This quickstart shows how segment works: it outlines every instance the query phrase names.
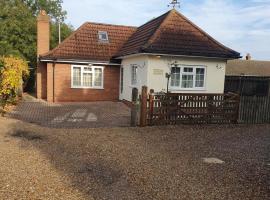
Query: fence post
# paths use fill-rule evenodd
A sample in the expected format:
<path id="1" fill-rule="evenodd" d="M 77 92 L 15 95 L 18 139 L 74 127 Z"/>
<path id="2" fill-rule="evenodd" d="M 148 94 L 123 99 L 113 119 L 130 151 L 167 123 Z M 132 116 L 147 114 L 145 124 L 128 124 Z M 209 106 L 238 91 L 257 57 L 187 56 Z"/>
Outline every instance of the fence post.
<path id="1" fill-rule="evenodd" d="M 152 89 L 150 90 L 149 101 L 149 114 L 150 122 L 149 122 L 151 126 L 152 124 L 153 116 L 154 102 L 154 97 L 153 93 L 154 95 L 154 90 Z"/>
<path id="2" fill-rule="evenodd" d="M 140 119 L 140 126 L 143 127 L 147 125 L 147 86 L 142 86 L 141 101 Z"/>
<path id="3" fill-rule="evenodd" d="M 138 111 L 137 107 L 138 108 L 137 104 L 138 100 L 138 90 L 137 88 L 133 88 L 132 91 L 132 98 L 131 113 L 131 126 L 133 127 L 137 126 L 137 117 Z"/>

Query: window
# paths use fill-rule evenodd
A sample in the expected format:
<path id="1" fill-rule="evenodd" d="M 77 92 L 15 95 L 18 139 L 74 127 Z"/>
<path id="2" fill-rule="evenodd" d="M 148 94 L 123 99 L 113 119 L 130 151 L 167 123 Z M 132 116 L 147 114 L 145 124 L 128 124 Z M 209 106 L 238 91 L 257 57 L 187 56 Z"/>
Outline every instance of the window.
<path id="1" fill-rule="evenodd" d="M 120 90 L 122 94 L 123 92 L 123 83 L 124 71 L 123 67 L 121 67 L 120 78 Z"/>
<path id="2" fill-rule="evenodd" d="M 132 65 L 131 68 L 131 83 L 132 85 L 136 85 L 137 83 L 137 75 L 138 67 L 136 65 Z"/>
<path id="3" fill-rule="evenodd" d="M 192 90 L 200 89 L 204 89 L 205 85 L 205 75 L 206 69 L 205 67 L 189 66 L 176 66 L 171 68 L 171 80 L 170 85 L 171 89 L 194 89 Z"/>
<path id="4" fill-rule="evenodd" d="M 100 42 L 108 42 L 109 41 L 108 34 L 106 31 L 99 31 L 98 34 L 98 38 Z"/>
<path id="5" fill-rule="evenodd" d="M 95 66 L 81 66 L 76 65 L 72 66 L 72 88 L 90 88 L 103 89 L 103 67 Z"/>

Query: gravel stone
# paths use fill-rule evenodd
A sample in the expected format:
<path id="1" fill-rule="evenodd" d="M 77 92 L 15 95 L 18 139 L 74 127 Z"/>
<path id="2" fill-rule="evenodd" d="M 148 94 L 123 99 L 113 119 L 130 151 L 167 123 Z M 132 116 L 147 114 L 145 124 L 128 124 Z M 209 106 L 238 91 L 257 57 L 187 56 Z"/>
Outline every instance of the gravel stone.
<path id="1" fill-rule="evenodd" d="M 266 200 L 270 198 L 270 125 L 228 125 L 174 126 L 135 128 L 98 128 L 76 129 L 63 129 L 47 128 L 8 118 L 0 118 L 0 199 L 54 199 L 100 199 L 117 200 L 126 199 L 139 200 L 144 199 L 148 200 L 201 199 L 256 199 Z M 221 158 L 224 164 L 207 164 L 202 162 L 203 158 Z"/>

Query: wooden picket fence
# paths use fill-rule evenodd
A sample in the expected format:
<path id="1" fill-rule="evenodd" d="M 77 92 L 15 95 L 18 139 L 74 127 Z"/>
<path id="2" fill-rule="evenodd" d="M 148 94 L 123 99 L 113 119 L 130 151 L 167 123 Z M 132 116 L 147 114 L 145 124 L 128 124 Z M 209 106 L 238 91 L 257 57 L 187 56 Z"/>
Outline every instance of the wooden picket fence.
<path id="1" fill-rule="evenodd" d="M 140 126 L 153 125 L 163 125 L 186 124 L 199 124 L 203 123 L 216 124 L 233 123 L 237 123 L 239 110 L 239 95 L 230 93 L 228 94 L 184 94 L 176 93 L 156 94 L 152 93 L 147 95 L 147 87 L 142 89 L 141 103 Z"/>

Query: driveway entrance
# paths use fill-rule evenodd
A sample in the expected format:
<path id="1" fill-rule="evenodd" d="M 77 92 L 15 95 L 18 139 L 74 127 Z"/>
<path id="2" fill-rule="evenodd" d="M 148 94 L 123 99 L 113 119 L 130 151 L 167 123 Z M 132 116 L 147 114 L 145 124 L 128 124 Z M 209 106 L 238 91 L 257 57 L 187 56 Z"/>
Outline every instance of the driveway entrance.
<path id="1" fill-rule="evenodd" d="M 32 123 L 37 124 L 41 126 L 53 128 L 84 128 L 107 127 L 122 127 L 130 125 L 130 109 L 124 104 L 120 102 L 99 102 L 77 103 L 50 103 L 43 101 L 39 101 L 35 99 L 31 98 L 24 98 L 24 101 L 19 104 L 16 109 L 9 113 L 8 114 L 9 117 Z"/>

